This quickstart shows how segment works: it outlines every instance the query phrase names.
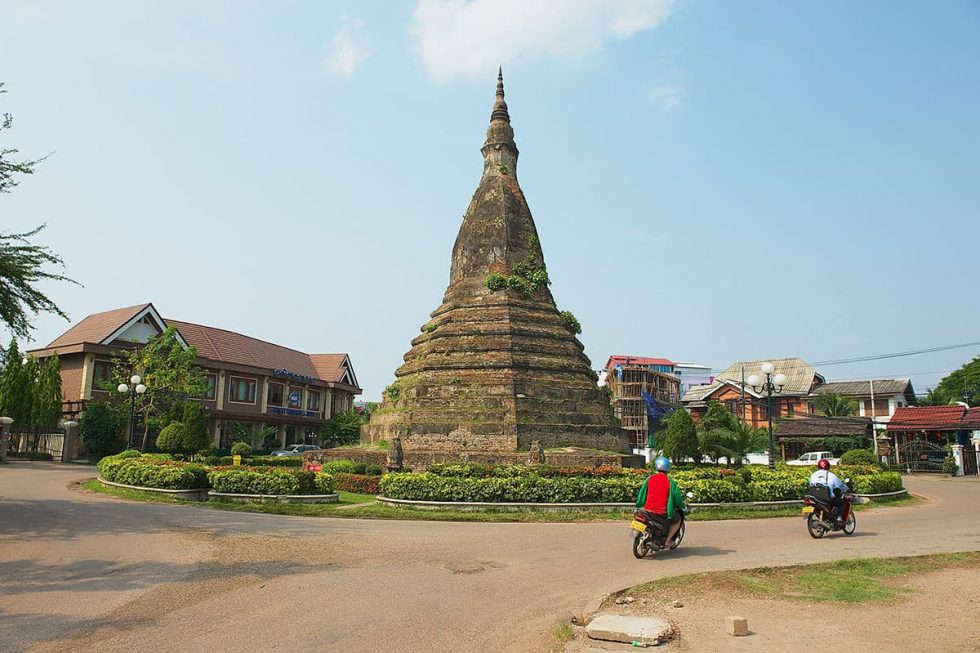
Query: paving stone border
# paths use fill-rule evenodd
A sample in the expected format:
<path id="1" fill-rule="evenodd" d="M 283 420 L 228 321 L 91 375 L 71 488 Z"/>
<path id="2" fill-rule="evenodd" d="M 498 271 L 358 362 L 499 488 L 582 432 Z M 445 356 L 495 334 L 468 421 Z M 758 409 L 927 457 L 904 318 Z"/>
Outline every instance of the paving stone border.
<path id="1" fill-rule="evenodd" d="M 264 495 L 221 493 L 212 491 L 207 488 L 185 489 L 165 489 L 131 485 L 108 481 L 100 477 L 96 478 L 102 485 L 162 494 L 176 498 L 198 501 L 206 501 L 213 499 L 241 503 L 314 503 L 319 504 L 339 502 L 339 494 L 297 495 Z"/>
<path id="2" fill-rule="evenodd" d="M 186 500 L 205 501 L 208 499 L 209 488 L 183 489 L 164 489 L 130 485 L 107 481 L 100 476 L 96 479 L 104 486 L 108 486 L 157 493 Z"/>
<path id="3" fill-rule="evenodd" d="M 297 503 L 316 504 L 337 503 L 339 500 L 339 494 L 298 495 L 267 495 L 224 493 L 208 491 L 209 499 L 227 501 L 238 503 Z"/>

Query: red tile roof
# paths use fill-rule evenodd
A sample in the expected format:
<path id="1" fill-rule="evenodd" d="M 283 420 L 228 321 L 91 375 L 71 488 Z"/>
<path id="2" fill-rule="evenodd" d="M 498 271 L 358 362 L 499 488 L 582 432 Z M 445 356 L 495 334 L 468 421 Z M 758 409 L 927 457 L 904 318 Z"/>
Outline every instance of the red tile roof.
<path id="1" fill-rule="evenodd" d="M 886 426 L 888 430 L 906 431 L 911 430 L 942 431 L 953 431 L 963 429 L 963 418 L 966 413 L 966 408 L 958 405 L 947 406 L 898 407 Z"/>
<path id="2" fill-rule="evenodd" d="M 967 410 L 966 414 L 963 416 L 962 423 L 965 429 L 980 429 L 980 407 L 975 407 Z"/>
<path id="3" fill-rule="evenodd" d="M 130 320 L 150 305 L 149 303 L 107 311 L 90 315 L 64 333 L 49 344 L 46 348 L 53 348 L 85 343 L 100 343 L 111 335 L 121 326 Z"/>
<path id="4" fill-rule="evenodd" d="M 658 365 L 674 367 L 675 363 L 669 359 L 645 357 L 628 355 L 613 355 L 609 357 L 606 365 L 606 369 L 614 369 L 617 364 L 622 365 L 638 365 L 643 366 Z"/>
<path id="5" fill-rule="evenodd" d="M 164 319 L 165 326 L 174 326 L 188 345 L 196 348 L 198 356 L 202 359 L 274 370 L 284 369 L 296 374 L 334 383 L 340 382 L 347 370 L 343 365 L 348 354 L 316 354 L 312 355 L 228 330 L 171 319 Z M 142 304 L 90 315 L 49 344 L 45 349 L 88 343 L 99 344 L 152 304 Z"/>
<path id="6" fill-rule="evenodd" d="M 338 382 L 342 379 L 347 369 L 343 367 L 343 363 L 347 357 L 347 354 L 341 353 L 336 354 L 311 354 L 309 357 L 317 372 L 318 377 L 327 381 Z"/>

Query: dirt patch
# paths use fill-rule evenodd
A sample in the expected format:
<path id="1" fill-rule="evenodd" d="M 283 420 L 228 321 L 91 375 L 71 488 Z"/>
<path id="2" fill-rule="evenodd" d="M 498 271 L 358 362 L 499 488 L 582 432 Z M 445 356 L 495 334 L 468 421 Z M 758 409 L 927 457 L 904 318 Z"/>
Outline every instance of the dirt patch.
<path id="1" fill-rule="evenodd" d="M 769 652 L 797 650 L 803 645 L 820 647 L 822 642 L 835 649 L 845 648 L 883 653 L 923 649 L 961 652 L 976 651 L 980 633 L 980 566 L 970 565 L 891 579 L 886 584 L 897 589 L 899 598 L 884 602 L 849 604 L 834 602 L 812 602 L 796 599 L 766 599 L 753 594 L 730 576 L 720 575 L 717 584 L 711 584 L 708 577 L 672 590 L 669 583 L 648 592 L 631 592 L 634 602 L 622 606 L 608 601 L 602 610 L 624 614 L 656 616 L 669 619 L 678 633 L 665 650 L 681 652 L 738 651 Z M 740 616 L 748 619 L 749 635 L 744 637 L 726 635 L 725 624 L 728 616 Z M 580 641 L 568 646 L 567 651 L 588 650 L 588 642 Z"/>

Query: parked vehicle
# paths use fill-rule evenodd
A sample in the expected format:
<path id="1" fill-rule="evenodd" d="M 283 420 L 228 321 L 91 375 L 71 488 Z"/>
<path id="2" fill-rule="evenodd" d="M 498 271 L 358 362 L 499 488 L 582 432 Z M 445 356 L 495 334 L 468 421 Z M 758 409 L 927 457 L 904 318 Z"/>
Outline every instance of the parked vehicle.
<path id="1" fill-rule="evenodd" d="M 269 455 L 276 456 L 281 456 L 302 455 L 307 451 L 319 451 L 320 447 L 316 445 L 298 444 L 292 444 L 283 449 L 272 451 Z"/>
<path id="2" fill-rule="evenodd" d="M 822 459 L 828 460 L 831 465 L 837 465 L 841 459 L 833 457 L 832 451 L 818 451 L 816 452 L 810 452 L 802 454 L 798 459 L 787 461 L 786 465 L 805 466 L 814 466 Z"/>
<path id="3" fill-rule="evenodd" d="M 670 525 L 665 517 L 640 509 L 635 512 L 630 525 L 633 532 L 635 532 L 633 540 L 633 555 L 639 559 L 663 549 L 675 549 L 681 542 L 685 533 L 685 515 L 689 514 L 690 510 L 686 502 L 681 509 L 679 527 L 672 541 L 668 543 L 666 539 Z M 694 495 L 690 492 L 686 495 L 689 500 Z"/>
<path id="4" fill-rule="evenodd" d="M 843 505 L 841 509 L 841 519 L 839 523 L 833 516 L 833 510 L 828 487 L 821 485 L 815 485 L 809 487 L 803 501 L 802 513 L 806 521 L 809 534 L 815 539 L 822 538 L 827 532 L 838 531 L 843 531 L 846 536 L 854 533 L 856 528 L 856 520 L 852 507 L 854 496 L 849 489 L 842 497 Z M 843 481 L 849 487 L 852 479 L 848 478 Z"/>

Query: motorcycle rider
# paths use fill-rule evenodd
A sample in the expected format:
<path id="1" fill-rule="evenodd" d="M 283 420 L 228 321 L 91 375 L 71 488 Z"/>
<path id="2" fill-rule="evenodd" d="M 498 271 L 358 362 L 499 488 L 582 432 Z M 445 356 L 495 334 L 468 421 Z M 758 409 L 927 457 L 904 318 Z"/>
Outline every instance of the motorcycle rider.
<path id="1" fill-rule="evenodd" d="M 843 497 L 848 487 L 834 473 L 829 470 L 830 466 L 829 460 L 824 459 L 818 460 L 818 469 L 812 473 L 809 479 L 810 486 L 819 485 L 827 487 L 830 502 L 835 520 L 839 523 L 841 522 L 840 512 L 843 505 Z"/>
<path id="2" fill-rule="evenodd" d="M 671 461 L 663 455 L 659 455 L 654 460 L 655 473 L 649 476 L 639 490 L 636 501 L 636 506 L 661 517 L 670 525 L 665 542 L 671 543 L 679 528 L 681 513 L 684 503 L 684 497 L 674 480 L 668 476 L 671 466 Z"/>

